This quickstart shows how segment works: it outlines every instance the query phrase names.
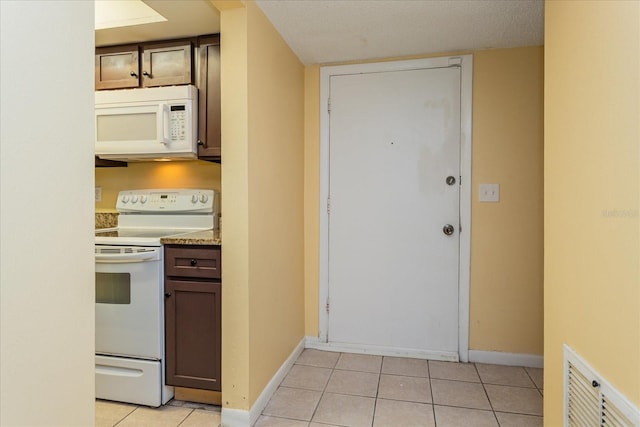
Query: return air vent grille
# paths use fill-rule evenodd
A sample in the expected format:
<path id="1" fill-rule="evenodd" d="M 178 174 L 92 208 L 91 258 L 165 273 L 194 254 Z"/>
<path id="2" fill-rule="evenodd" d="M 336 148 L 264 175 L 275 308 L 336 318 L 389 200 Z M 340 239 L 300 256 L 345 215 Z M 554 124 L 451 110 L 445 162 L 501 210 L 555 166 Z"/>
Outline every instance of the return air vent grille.
<path id="1" fill-rule="evenodd" d="M 585 376 L 570 362 L 568 364 L 568 380 L 569 384 L 568 395 L 568 403 L 569 427 L 596 426 L 600 426 L 600 399 L 598 389 L 593 387 L 590 380 Z"/>
<path id="2" fill-rule="evenodd" d="M 566 379 L 565 394 L 565 407 L 566 411 L 565 426 L 572 427 L 640 427 L 640 411 L 596 372 L 579 356 L 569 347 L 565 345 L 565 375 Z"/>
<path id="3" fill-rule="evenodd" d="M 606 396 L 603 396 L 602 421 L 602 426 L 612 426 L 621 427 L 632 426 L 634 425 L 630 419 L 623 414 L 616 405 L 608 400 Z"/>

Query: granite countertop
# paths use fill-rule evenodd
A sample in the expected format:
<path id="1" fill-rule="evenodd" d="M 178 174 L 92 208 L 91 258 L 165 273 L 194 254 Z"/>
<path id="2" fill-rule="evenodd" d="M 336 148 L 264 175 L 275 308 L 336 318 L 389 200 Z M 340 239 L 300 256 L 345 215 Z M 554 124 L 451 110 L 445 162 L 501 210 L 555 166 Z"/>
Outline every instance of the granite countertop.
<path id="1" fill-rule="evenodd" d="M 172 244 L 195 245 L 221 245 L 221 239 L 220 230 L 212 230 L 199 231 L 177 235 L 175 236 L 161 238 L 160 242 L 163 244 Z"/>
<path id="2" fill-rule="evenodd" d="M 118 213 L 106 212 L 95 212 L 95 229 L 108 228 L 112 228 L 117 226 L 118 218 Z"/>

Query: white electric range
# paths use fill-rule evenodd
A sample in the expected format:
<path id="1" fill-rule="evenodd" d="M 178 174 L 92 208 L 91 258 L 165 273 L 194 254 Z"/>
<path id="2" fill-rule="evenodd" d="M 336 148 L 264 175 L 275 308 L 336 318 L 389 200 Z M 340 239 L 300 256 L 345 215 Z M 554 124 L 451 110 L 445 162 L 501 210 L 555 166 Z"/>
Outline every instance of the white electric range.
<path id="1" fill-rule="evenodd" d="M 173 387 L 165 386 L 164 339 L 164 254 L 161 238 L 202 230 L 217 229 L 219 213 L 219 194 L 212 190 L 190 189 L 156 189 L 152 190 L 128 190 L 119 193 L 116 206 L 119 213 L 117 227 L 97 230 L 95 240 L 96 274 L 95 286 L 96 296 L 96 398 L 132 403 L 156 407 L 166 403 L 173 397 Z"/>

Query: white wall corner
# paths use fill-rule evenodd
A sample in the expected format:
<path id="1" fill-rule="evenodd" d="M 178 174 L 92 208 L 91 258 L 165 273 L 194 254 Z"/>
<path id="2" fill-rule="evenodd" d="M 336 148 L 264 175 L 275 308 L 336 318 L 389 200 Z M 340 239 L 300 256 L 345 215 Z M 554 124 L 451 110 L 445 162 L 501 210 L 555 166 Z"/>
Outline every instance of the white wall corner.
<path id="1" fill-rule="evenodd" d="M 294 364 L 297 359 L 305 348 L 305 338 L 303 338 L 294 349 L 290 355 L 281 366 L 271 379 L 249 411 L 227 408 L 222 408 L 221 419 L 221 425 L 224 427 L 249 427 L 255 424 L 263 410 L 266 406 L 278 387 Z"/>
<path id="2" fill-rule="evenodd" d="M 229 408 L 224 408 L 223 406 L 221 413 L 221 426 L 226 427 L 250 427 L 250 421 L 249 411 Z"/>
<path id="3" fill-rule="evenodd" d="M 543 368 L 544 364 L 544 356 L 518 353 L 514 353 L 474 350 L 469 350 L 469 362 L 501 365 L 529 367 L 534 368 Z"/>

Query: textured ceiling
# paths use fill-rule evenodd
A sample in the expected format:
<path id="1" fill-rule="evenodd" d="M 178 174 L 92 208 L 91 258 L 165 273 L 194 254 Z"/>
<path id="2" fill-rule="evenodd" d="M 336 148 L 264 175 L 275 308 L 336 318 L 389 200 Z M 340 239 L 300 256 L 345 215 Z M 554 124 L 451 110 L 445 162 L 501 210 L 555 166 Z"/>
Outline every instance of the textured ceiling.
<path id="1" fill-rule="evenodd" d="M 258 5 L 305 65 L 412 55 L 522 46 L 542 45 L 544 38 L 544 0 L 256 0 Z M 142 0 L 167 18 L 169 22 L 164 22 L 96 31 L 96 46 L 175 38 L 220 32 L 219 13 L 209 0 Z"/>
<path id="2" fill-rule="evenodd" d="M 304 64 L 323 64 L 335 62 L 480 49 L 542 45 L 544 38 L 544 0 L 257 0 L 258 5 Z"/>

